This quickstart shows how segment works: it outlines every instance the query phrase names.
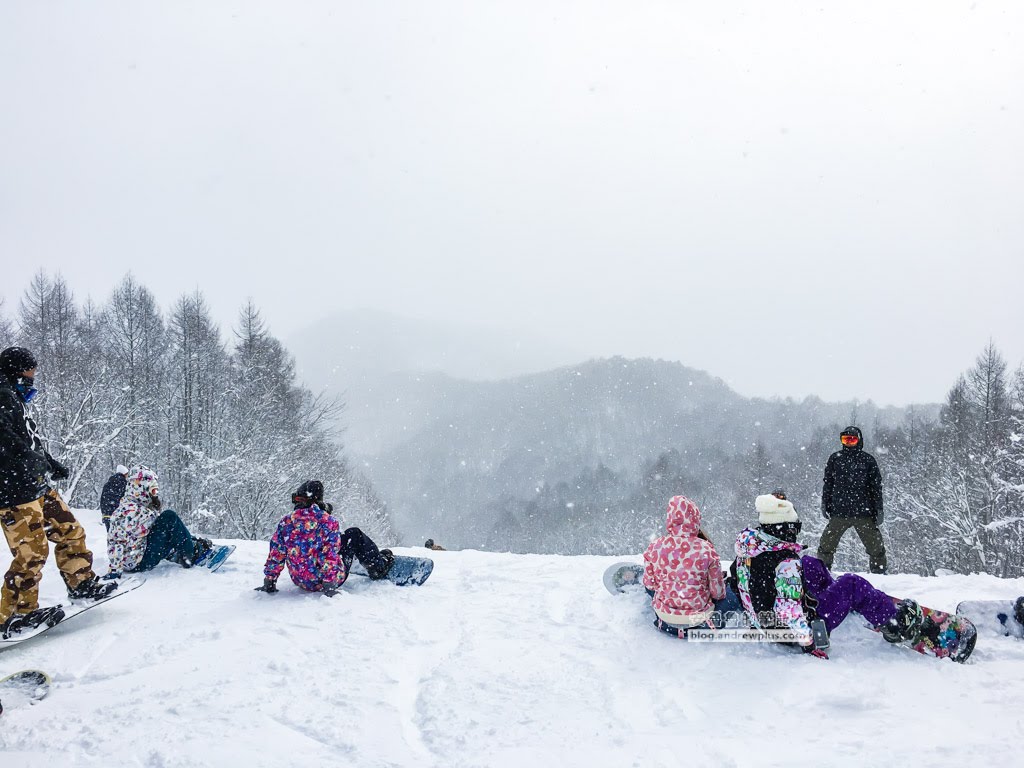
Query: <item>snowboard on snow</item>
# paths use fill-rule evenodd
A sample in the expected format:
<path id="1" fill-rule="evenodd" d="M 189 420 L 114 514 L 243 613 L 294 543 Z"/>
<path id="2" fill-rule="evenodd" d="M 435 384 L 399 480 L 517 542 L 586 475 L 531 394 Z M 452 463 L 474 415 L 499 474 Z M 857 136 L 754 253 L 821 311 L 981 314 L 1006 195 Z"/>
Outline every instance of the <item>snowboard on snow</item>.
<path id="1" fill-rule="evenodd" d="M 642 582 L 644 570 L 644 565 L 627 562 L 618 562 L 608 567 L 604 572 L 603 581 L 605 588 L 612 594 L 631 592 L 644 589 Z"/>
<path id="2" fill-rule="evenodd" d="M 1012 600 L 963 601 L 956 608 L 957 615 L 968 618 L 980 629 L 1000 635 L 1024 639 L 1024 596 Z"/>
<path id="3" fill-rule="evenodd" d="M 603 574 L 603 583 L 608 592 L 614 595 L 621 594 L 634 594 L 646 592 L 643 585 L 644 565 L 628 562 L 618 562 L 608 567 Z M 655 617 L 654 625 L 661 631 L 671 636 L 686 640 L 691 640 L 690 631 L 698 629 L 704 631 L 712 628 L 707 625 L 700 625 L 690 628 L 675 628 L 661 625 L 651 609 L 651 615 Z M 749 629 L 749 624 L 742 610 L 727 612 L 724 617 L 726 630 Z M 645 600 L 645 605 L 650 609 L 651 603 Z"/>
<path id="4" fill-rule="evenodd" d="M 959 663 L 964 663 L 973 651 L 977 640 L 977 628 L 967 617 L 937 610 L 920 605 L 923 616 L 921 630 L 916 638 L 896 643 L 925 655 L 933 656 L 940 659 L 947 658 Z M 894 603 L 900 603 L 900 598 L 892 598 Z M 882 630 L 872 627 L 877 633 Z"/>
<path id="5" fill-rule="evenodd" d="M 0 679 L 0 715 L 6 710 L 20 708 L 34 704 L 44 698 L 49 693 L 51 681 L 47 673 L 37 670 L 25 670 Z"/>
<path id="6" fill-rule="evenodd" d="M 201 567 L 213 571 L 217 571 L 237 548 L 233 545 L 215 545 L 194 567 Z"/>
<path id="7" fill-rule="evenodd" d="M 434 565 L 433 560 L 426 558 L 394 555 L 394 563 L 385 580 L 389 581 L 398 586 L 421 585 L 428 579 L 432 572 Z M 350 573 L 369 578 L 368 573 L 358 561 L 353 561 Z"/>
<path id="8" fill-rule="evenodd" d="M 0 649 L 19 644 L 38 636 L 55 627 L 63 625 L 72 618 L 134 590 L 141 586 L 145 583 L 145 579 L 138 576 L 132 576 L 118 580 L 118 587 L 113 593 L 102 599 L 90 601 L 77 601 L 64 608 L 64 618 L 54 625 L 45 625 L 18 633 L 6 639 L 0 638 Z"/>

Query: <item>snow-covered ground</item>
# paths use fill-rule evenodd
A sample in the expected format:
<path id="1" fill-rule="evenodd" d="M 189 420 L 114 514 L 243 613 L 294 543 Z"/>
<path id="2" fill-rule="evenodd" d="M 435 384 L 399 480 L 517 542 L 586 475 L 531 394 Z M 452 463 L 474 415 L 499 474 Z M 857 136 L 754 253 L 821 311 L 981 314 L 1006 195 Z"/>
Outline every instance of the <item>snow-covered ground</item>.
<path id="1" fill-rule="evenodd" d="M 267 544 L 240 541 L 238 551 L 219 573 L 161 565 L 142 588 L 0 655 L 0 675 L 35 666 L 51 672 L 55 685 L 50 697 L 37 706 L 10 711 L 0 718 L 0 766 L 384 766 L 626 766 L 1019 765 L 1024 747 L 1024 642 L 984 635 L 970 663 L 962 666 L 891 647 L 854 618 L 834 634 L 832 658 L 827 662 L 769 645 L 696 645 L 673 639 L 649 627 L 641 595 L 608 595 L 600 575 L 615 558 L 504 555 L 471 551 L 434 553 L 435 573 L 423 587 L 399 588 L 354 577 L 335 599 L 302 593 L 283 576 L 279 595 L 256 593 Z M 960 599 L 1008 598 L 1024 593 L 1024 582 L 975 575 L 926 578 L 905 576 L 871 577 L 891 594 L 912 596 L 929 606 L 951 610 Z M 102 529 L 96 512 L 82 511 L 101 572 L 104 568 Z M 42 585 L 44 605 L 63 599 L 62 584 L 51 562 Z"/>

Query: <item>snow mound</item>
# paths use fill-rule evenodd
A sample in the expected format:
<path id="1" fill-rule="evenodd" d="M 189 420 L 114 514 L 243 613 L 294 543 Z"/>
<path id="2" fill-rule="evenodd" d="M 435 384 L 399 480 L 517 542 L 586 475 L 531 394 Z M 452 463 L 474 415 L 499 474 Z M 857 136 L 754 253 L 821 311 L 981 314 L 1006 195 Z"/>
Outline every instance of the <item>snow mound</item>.
<path id="1" fill-rule="evenodd" d="M 494 554 L 472 551 L 431 553 L 437 567 L 425 586 L 402 588 L 353 576 L 335 599 L 300 592 L 283 576 L 279 595 L 257 594 L 267 544 L 240 541 L 232 559 L 217 573 L 165 565 L 153 571 L 145 587 L 0 655 L 0 675 L 29 667 L 51 672 L 55 689 L 42 704 L 5 713 L 0 722 L 2 765 L 203 766 L 586 766 L 945 765 L 1018 763 L 1022 736 L 1024 642 L 983 635 L 971 662 L 960 666 L 889 646 L 854 617 L 833 636 L 833 658 L 826 662 L 770 645 L 685 643 L 650 628 L 642 595 L 609 595 L 601 584 L 602 571 L 617 558 Z M 1024 581 L 975 575 L 925 578 L 905 576 L 870 577 L 883 590 L 950 611 L 960 599 L 1006 598 L 1024 593 Z M 105 568 L 103 531 L 96 512 L 81 511 L 101 573 Z M 63 600 L 62 582 L 50 562 L 42 584 L 43 604 Z M 398 553 L 428 554 L 418 547 Z"/>

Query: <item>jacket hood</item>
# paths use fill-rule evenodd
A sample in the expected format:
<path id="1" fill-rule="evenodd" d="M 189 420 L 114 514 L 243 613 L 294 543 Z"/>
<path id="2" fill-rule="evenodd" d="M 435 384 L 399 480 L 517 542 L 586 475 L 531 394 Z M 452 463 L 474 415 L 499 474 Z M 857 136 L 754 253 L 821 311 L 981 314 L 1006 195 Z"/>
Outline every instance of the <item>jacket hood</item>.
<path id="1" fill-rule="evenodd" d="M 129 470 L 126 479 L 125 493 L 123 498 L 132 501 L 149 504 L 153 499 L 158 498 L 159 490 L 159 483 L 157 473 L 144 465 L 136 465 Z"/>
<path id="2" fill-rule="evenodd" d="M 700 529 L 701 519 L 701 513 L 695 502 L 682 495 L 678 495 L 671 498 L 668 507 L 666 529 L 670 535 L 683 535 L 696 536 Z"/>
<path id="3" fill-rule="evenodd" d="M 855 446 L 842 446 L 842 450 L 862 450 L 864 447 L 864 439 L 861 430 L 855 426 L 848 426 L 840 432 L 840 436 L 847 435 L 855 435 L 858 439 L 858 444 Z"/>
<path id="4" fill-rule="evenodd" d="M 739 534 L 735 547 L 735 553 L 738 558 L 753 558 L 766 552 L 788 550 L 798 553 L 804 549 L 803 545 L 784 541 L 761 530 L 749 526 Z"/>
<path id="5" fill-rule="evenodd" d="M 295 519 L 319 519 L 323 514 L 331 514 L 315 503 L 308 506 L 295 508 L 292 513 L 286 516 Z"/>

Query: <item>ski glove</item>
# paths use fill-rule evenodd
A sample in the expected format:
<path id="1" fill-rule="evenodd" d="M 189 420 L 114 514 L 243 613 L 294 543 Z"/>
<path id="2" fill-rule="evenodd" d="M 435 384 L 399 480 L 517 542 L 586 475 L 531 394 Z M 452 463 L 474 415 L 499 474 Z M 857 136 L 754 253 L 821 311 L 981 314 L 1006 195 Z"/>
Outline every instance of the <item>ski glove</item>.
<path id="1" fill-rule="evenodd" d="M 48 453 L 45 454 L 48 461 L 50 469 L 50 475 L 53 480 L 58 481 L 65 480 L 70 476 L 70 472 L 68 468 L 60 462 L 54 458 Z"/>
<path id="2" fill-rule="evenodd" d="M 259 591 L 269 593 L 274 593 L 278 592 L 278 588 L 276 586 L 276 581 L 269 578 L 265 578 L 263 585 L 254 589 L 254 591 Z"/>
<path id="3" fill-rule="evenodd" d="M 808 645 L 806 646 L 801 646 L 801 650 L 805 653 L 814 656 L 818 658 L 827 660 L 829 657 L 826 649 L 818 648 L 813 645 Z"/>

